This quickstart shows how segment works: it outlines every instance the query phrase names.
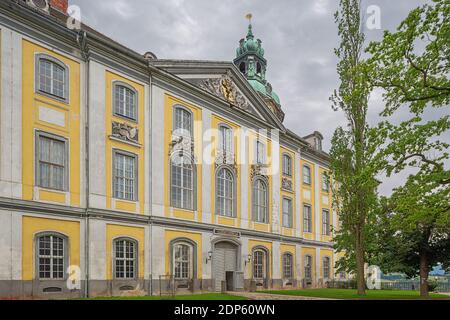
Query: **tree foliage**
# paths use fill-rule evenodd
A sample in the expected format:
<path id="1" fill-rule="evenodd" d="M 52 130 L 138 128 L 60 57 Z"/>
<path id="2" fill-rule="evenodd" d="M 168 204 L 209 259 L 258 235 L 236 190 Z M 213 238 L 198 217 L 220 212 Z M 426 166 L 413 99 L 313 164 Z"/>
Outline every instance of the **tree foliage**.
<path id="1" fill-rule="evenodd" d="M 331 166 L 333 178 L 335 184 L 333 201 L 340 218 L 340 226 L 336 233 L 336 250 L 343 253 L 344 257 L 338 262 L 339 269 L 354 272 L 357 277 L 359 295 L 365 293 L 364 265 L 366 260 L 367 222 L 370 210 L 375 199 L 376 182 L 374 178 L 374 169 L 371 165 L 371 146 L 369 142 L 369 127 L 367 122 L 368 102 L 371 89 L 366 74 L 366 66 L 361 56 L 364 51 L 365 36 L 361 30 L 360 5 L 358 0 L 341 0 L 339 9 L 335 16 L 341 42 L 335 52 L 339 60 L 337 70 L 340 80 L 340 85 L 331 98 L 334 110 L 344 112 L 347 120 L 347 128 L 337 128 L 332 141 L 331 158 Z"/>
<path id="2" fill-rule="evenodd" d="M 437 119 L 430 119 L 428 113 L 432 109 L 448 110 L 450 101 L 450 81 L 447 77 L 450 73 L 450 0 L 434 0 L 432 4 L 428 4 L 413 10 L 401 24 L 395 33 L 385 32 L 383 41 L 371 44 L 368 49 L 372 56 L 368 63 L 368 74 L 373 86 L 384 89 L 385 110 L 381 114 L 384 119 L 372 134 L 385 141 L 382 150 L 377 156 L 379 165 L 389 177 L 408 169 L 414 172 L 408 178 L 405 184 L 397 188 L 390 198 L 382 201 L 378 225 L 385 229 L 379 228 L 379 260 L 387 271 L 400 271 L 412 276 L 421 274 L 421 295 L 428 295 L 428 274 L 432 266 L 439 262 L 447 266 L 450 258 L 450 171 L 445 167 L 449 157 L 449 144 L 439 139 L 450 129 L 449 112 Z M 408 116 L 397 125 L 391 121 L 393 116 L 400 116 L 402 108 L 407 108 Z"/>

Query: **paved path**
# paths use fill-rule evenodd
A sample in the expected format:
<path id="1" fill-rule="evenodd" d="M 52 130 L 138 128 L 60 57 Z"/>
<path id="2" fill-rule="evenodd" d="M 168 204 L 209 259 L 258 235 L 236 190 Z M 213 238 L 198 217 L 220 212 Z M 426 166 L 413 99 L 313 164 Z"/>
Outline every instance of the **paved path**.
<path id="1" fill-rule="evenodd" d="M 284 295 L 280 295 L 261 293 L 256 292 L 252 293 L 248 292 L 229 292 L 226 294 L 244 297 L 250 300 L 270 301 L 273 300 L 327 300 L 335 300 L 333 299 L 317 298 L 313 297 L 293 296 Z"/>

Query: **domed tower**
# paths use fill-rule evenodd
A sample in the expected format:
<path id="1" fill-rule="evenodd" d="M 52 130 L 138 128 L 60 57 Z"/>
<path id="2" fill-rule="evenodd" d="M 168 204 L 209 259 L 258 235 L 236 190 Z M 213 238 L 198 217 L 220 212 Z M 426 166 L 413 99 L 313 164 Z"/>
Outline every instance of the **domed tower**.
<path id="1" fill-rule="evenodd" d="M 246 16 L 250 21 L 246 38 L 240 40 L 239 45 L 236 51 L 236 57 L 233 62 L 247 79 L 250 84 L 260 95 L 264 100 L 271 111 L 283 122 L 285 114 L 282 110 L 280 100 L 277 94 L 273 90 L 271 84 L 266 79 L 267 61 L 264 57 L 265 52 L 262 46 L 262 41 L 259 39 L 255 39 L 251 22 L 252 15 L 250 14 Z"/>

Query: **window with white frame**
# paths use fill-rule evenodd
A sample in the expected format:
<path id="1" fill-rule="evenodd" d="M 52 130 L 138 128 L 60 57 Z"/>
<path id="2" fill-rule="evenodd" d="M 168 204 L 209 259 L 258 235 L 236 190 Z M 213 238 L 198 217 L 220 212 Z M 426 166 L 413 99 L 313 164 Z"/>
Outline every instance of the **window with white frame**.
<path id="1" fill-rule="evenodd" d="M 312 183 L 311 170 L 310 166 L 306 165 L 304 166 L 303 167 L 303 183 L 307 185 L 311 185 Z"/>
<path id="2" fill-rule="evenodd" d="M 36 87 L 39 92 L 53 96 L 64 100 L 68 100 L 68 68 L 61 62 L 53 57 L 41 54 L 42 55 L 37 55 L 37 66 L 36 68 L 37 72 Z"/>
<path id="3" fill-rule="evenodd" d="M 255 250 L 253 254 L 253 275 L 254 279 L 265 279 L 266 277 L 266 252 L 262 250 Z"/>
<path id="4" fill-rule="evenodd" d="M 289 253 L 285 253 L 283 256 L 283 273 L 284 279 L 292 279 L 293 277 L 293 255 Z"/>
<path id="5" fill-rule="evenodd" d="M 267 184 L 261 179 L 255 179 L 253 183 L 253 195 L 252 199 L 253 205 L 253 218 L 255 222 L 262 223 L 268 223 L 268 191 Z"/>
<path id="6" fill-rule="evenodd" d="M 328 174 L 324 173 L 322 175 L 322 191 L 328 193 L 330 191 L 330 187 L 329 178 Z"/>
<path id="7" fill-rule="evenodd" d="M 265 144 L 260 141 L 257 141 L 256 144 L 257 165 L 262 165 L 266 164 L 266 148 Z"/>
<path id="8" fill-rule="evenodd" d="M 37 166 L 36 171 L 37 175 L 36 179 L 38 187 L 62 191 L 66 191 L 67 187 L 67 142 L 65 139 L 41 132 L 38 132 L 36 137 L 37 157 Z"/>
<path id="9" fill-rule="evenodd" d="M 227 126 L 223 125 L 222 124 L 219 128 L 219 150 L 223 152 L 228 154 L 232 154 L 233 152 L 233 130 Z"/>
<path id="10" fill-rule="evenodd" d="M 323 226 L 322 227 L 323 235 L 330 236 L 331 232 L 330 213 L 330 211 L 328 210 L 323 210 L 322 213 L 322 222 Z"/>
<path id="11" fill-rule="evenodd" d="M 230 170 L 225 168 L 220 168 L 217 174 L 217 188 L 216 192 L 217 198 L 217 214 L 222 216 L 229 217 L 235 217 L 234 210 L 234 196 L 235 192 L 234 187 L 234 176 Z"/>
<path id="12" fill-rule="evenodd" d="M 192 246 L 185 243 L 178 243 L 173 246 L 173 275 L 176 280 L 186 280 L 191 279 L 193 275 L 192 271 L 193 255 L 193 251 Z"/>
<path id="13" fill-rule="evenodd" d="M 135 279 L 137 275 L 137 244 L 134 240 L 128 239 L 118 239 L 114 241 L 114 275 L 116 279 Z"/>
<path id="14" fill-rule="evenodd" d="M 282 167 L 283 175 L 286 176 L 291 177 L 292 175 L 293 170 L 292 169 L 292 159 L 288 154 L 284 154 L 283 157 L 283 162 Z"/>
<path id="15" fill-rule="evenodd" d="M 304 205 L 303 212 L 303 220 L 304 222 L 303 231 L 307 233 L 312 233 L 312 207 L 309 205 Z"/>
<path id="16" fill-rule="evenodd" d="M 282 208 L 283 218 L 283 227 L 288 228 L 293 228 L 293 212 L 292 199 L 288 198 L 283 198 Z"/>
<path id="17" fill-rule="evenodd" d="M 328 257 L 324 257 L 323 260 L 323 278 L 326 279 L 330 279 L 330 258 Z"/>
<path id="18" fill-rule="evenodd" d="M 190 158 L 185 156 L 179 155 L 174 155 L 171 159 L 171 206 L 176 208 L 188 210 L 194 210 L 194 166 Z"/>
<path id="19" fill-rule="evenodd" d="M 175 107 L 174 112 L 174 123 L 173 130 L 175 135 L 179 136 L 188 137 L 192 139 L 193 137 L 193 117 L 191 112 L 184 108 L 180 107 Z"/>
<path id="20" fill-rule="evenodd" d="M 39 279 L 50 280 L 60 280 L 64 279 L 65 271 L 66 248 L 67 244 L 65 239 L 61 236 L 53 234 L 46 234 L 37 237 L 36 241 L 37 245 L 37 267 Z"/>
<path id="21" fill-rule="evenodd" d="M 137 106 L 138 98 L 136 90 L 127 85 L 120 83 L 115 83 L 113 89 L 114 87 L 114 114 L 120 116 L 137 121 Z"/>
<path id="22" fill-rule="evenodd" d="M 313 265 L 312 257 L 308 255 L 304 257 L 306 258 L 305 259 L 304 270 L 305 278 L 307 281 L 311 281 L 312 279 L 312 263 Z"/>
<path id="23" fill-rule="evenodd" d="M 113 190 L 114 198 L 119 199 L 130 201 L 137 201 L 137 156 L 115 150 L 113 154 Z"/>

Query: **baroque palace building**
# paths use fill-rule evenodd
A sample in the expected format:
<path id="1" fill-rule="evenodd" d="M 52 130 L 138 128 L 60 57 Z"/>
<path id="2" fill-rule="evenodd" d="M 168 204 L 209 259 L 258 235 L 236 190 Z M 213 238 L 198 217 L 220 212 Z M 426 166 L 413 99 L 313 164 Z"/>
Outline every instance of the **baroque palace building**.
<path id="1" fill-rule="evenodd" d="M 0 297 L 73 297 L 208 291 L 319 287 L 337 276 L 333 267 L 337 257 L 333 250 L 332 231 L 337 224 L 327 172 L 329 157 L 321 148 L 323 138 L 319 132 L 301 138 L 283 125 L 284 115 L 280 100 L 265 76 L 268 63 L 260 40 L 255 38 L 250 24 L 246 38 L 241 40 L 233 62 L 158 59 L 153 53 L 138 54 L 85 25 L 73 30 L 67 23 L 67 0 L 1 0 L 0 10 Z"/>

